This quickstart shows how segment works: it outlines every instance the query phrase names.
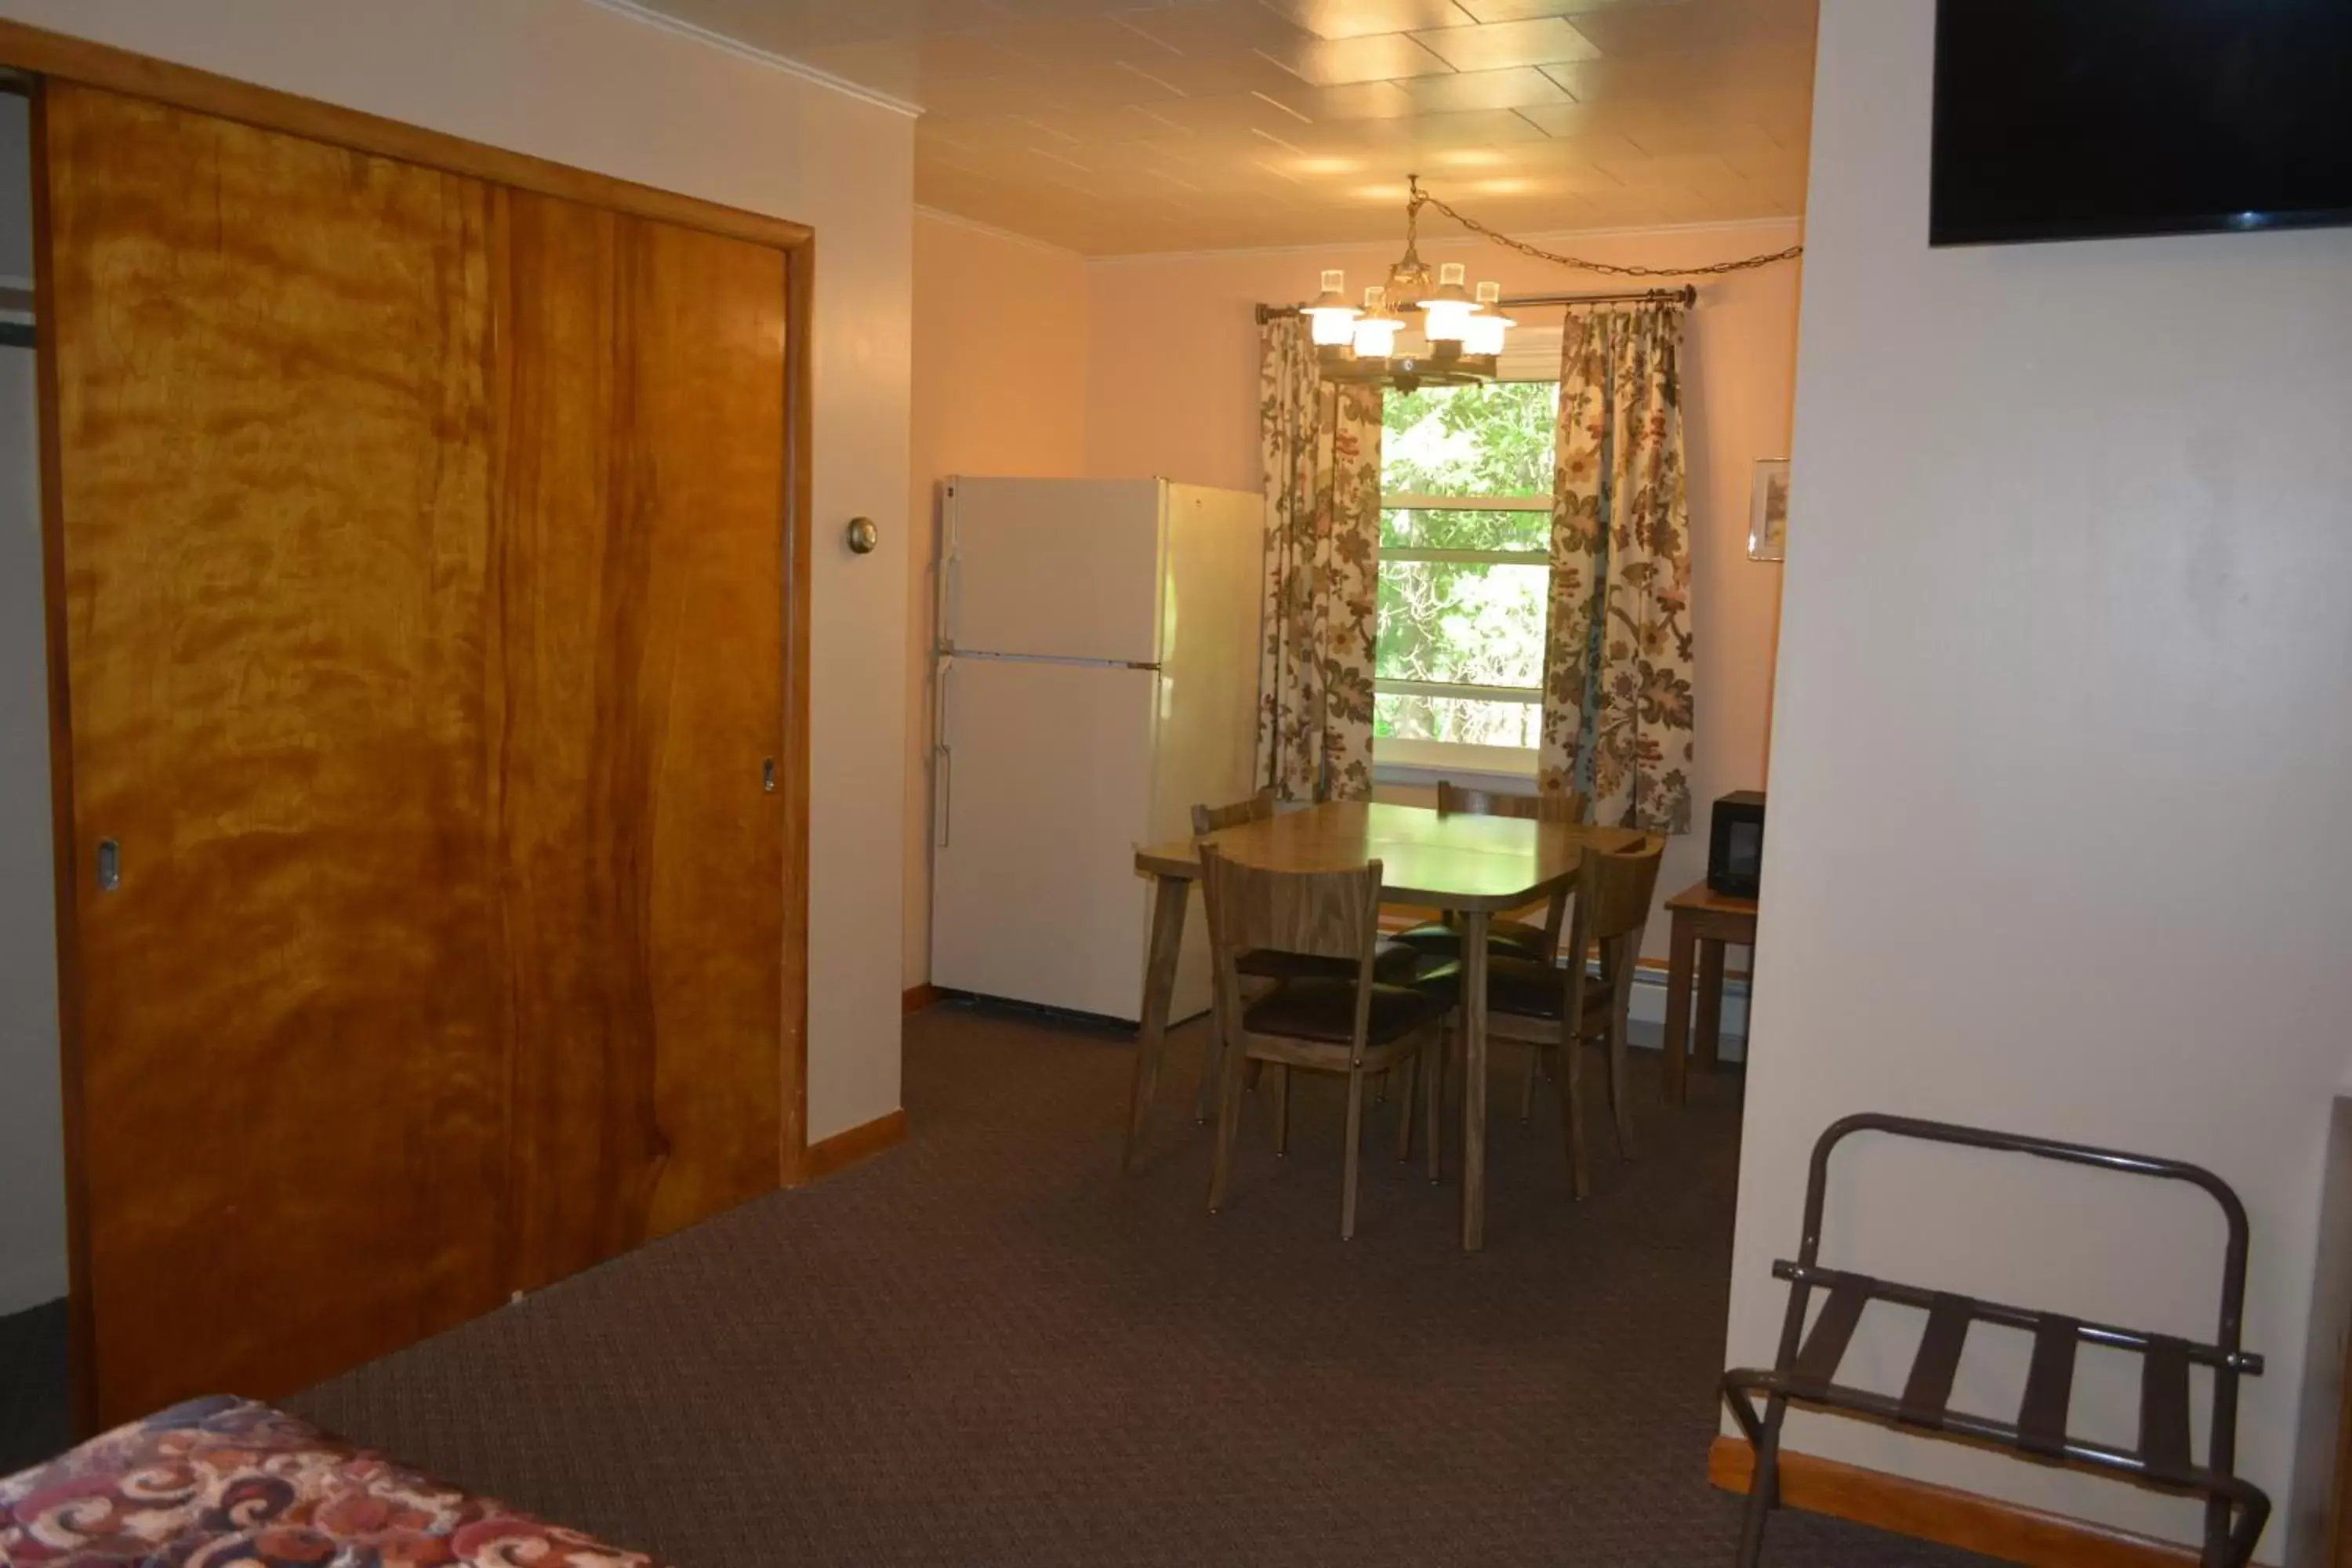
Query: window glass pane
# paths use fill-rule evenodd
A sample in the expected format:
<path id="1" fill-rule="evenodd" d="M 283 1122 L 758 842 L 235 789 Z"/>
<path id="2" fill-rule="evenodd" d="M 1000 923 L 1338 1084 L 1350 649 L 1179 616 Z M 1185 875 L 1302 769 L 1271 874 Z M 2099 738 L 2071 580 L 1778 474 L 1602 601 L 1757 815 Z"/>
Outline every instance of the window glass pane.
<path id="1" fill-rule="evenodd" d="M 1383 561 L 1380 565 L 1376 672 L 1378 678 L 1495 686 L 1536 687 L 1541 684 L 1549 571 L 1542 565 Z"/>
<path id="2" fill-rule="evenodd" d="M 1501 746 L 1537 747 L 1540 738 L 1540 708 L 1538 704 L 1470 699 L 1436 698 L 1389 693 L 1375 696 L 1374 737 L 1417 739 Z"/>
<path id="3" fill-rule="evenodd" d="M 1383 400 L 1383 493 L 1475 497 L 1549 495 L 1552 486 L 1558 382 L 1503 383 L 1387 393 Z"/>
<path id="4" fill-rule="evenodd" d="M 1400 547 L 1528 551 L 1549 558 L 1551 518 L 1548 511 L 1513 511 L 1391 509 L 1382 511 L 1380 542 L 1383 550 Z"/>

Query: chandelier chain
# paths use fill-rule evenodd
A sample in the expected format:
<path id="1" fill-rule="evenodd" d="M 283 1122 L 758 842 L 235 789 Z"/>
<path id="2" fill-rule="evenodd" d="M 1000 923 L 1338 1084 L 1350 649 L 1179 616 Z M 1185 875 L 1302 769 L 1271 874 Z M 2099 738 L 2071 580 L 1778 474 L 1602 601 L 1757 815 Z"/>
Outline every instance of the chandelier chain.
<path id="1" fill-rule="evenodd" d="M 1460 212 L 1443 199 L 1419 187 L 1417 177 L 1412 180 L 1409 214 L 1416 216 L 1420 205 L 1433 205 L 1467 230 L 1497 245 L 1569 268 L 1614 276 L 1636 278 L 1717 276 L 1758 268 L 1801 258 L 1804 249 L 1800 244 L 1774 252 L 1688 268 L 1656 267 L 1597 261 L 1556 253 L 1502 233 Z"/>

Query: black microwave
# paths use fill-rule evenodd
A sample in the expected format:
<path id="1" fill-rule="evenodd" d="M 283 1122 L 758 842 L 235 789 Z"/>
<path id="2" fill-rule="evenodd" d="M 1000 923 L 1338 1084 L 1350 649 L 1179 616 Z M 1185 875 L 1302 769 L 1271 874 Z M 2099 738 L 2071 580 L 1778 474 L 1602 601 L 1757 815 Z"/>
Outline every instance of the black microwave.
<path id="1" fill-rule="evenodd" d="M 1709 889 L 1720 894 L 1752 899 L 1759 894 L 1766 800 L 1765 792 L 1745 789 L 1717 799 L 1713 805 L 1706 879 Z"/>

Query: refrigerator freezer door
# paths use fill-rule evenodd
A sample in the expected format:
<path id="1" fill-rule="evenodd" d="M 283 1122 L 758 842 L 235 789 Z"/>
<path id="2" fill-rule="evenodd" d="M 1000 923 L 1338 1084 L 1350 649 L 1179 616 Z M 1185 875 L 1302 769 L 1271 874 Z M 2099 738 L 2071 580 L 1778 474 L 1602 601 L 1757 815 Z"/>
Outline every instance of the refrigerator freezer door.
<path id="1" fill-rule="evenodd" d="M 1157 672 L 1097 666 L 957 657 L 944 673 L 941 796 L 935 817 L 931 983 L 943 988 L 1130 1020 L 1139 1017 L 1151 889 L 1134 871 L 1134 851 L 1144 834 L 1151 797 Z M 1185 975 L 1171 1016 L 1184 1017 L 1207 1008 L 1205 940 L 1195 900 L 1184 946 Z"/>
<path id="2" fill-rule="evenodd" d="M 1157 662 L 1161 548 L 1161 486 L 1156 481 L 956 478 L 948 479 L 943 537 L 942 638 L 957 651 L 1138 663 Z"/>

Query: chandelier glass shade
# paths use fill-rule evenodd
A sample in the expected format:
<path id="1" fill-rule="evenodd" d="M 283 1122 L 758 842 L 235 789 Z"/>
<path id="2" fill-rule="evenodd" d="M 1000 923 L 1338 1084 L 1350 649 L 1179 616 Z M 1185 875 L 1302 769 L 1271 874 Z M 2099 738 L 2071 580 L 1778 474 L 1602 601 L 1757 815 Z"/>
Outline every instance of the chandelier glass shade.
<path id="1" fill-rule="evenodd" d="M 1417 255 L 1417 225 L 1420 207 L 1428 200 L 1413 175 L 1409 185 L 1406 248 L 1383 282 L 1364 289 L 1360 308 L 1349 300 L 1342 269 L 1324 269 L 1319 294 L 1305 308 L 1323 377 L 1338 382 L 1378 384 L 1409 391 L 1423 384 L 1467 384 L 1493 379 L 1513 321 L 1502 310 L 1499 285 L 1483 281 L 1472 291 L 1464 264 L 1448 262 L 1433 269 Z M 1425 353 L 1400 353 L 1398 345 L 1410 314 L 1417 313 Z"/>

